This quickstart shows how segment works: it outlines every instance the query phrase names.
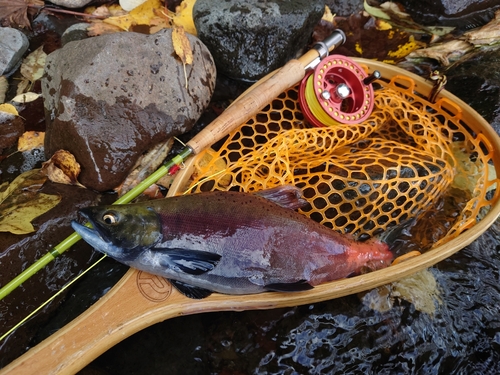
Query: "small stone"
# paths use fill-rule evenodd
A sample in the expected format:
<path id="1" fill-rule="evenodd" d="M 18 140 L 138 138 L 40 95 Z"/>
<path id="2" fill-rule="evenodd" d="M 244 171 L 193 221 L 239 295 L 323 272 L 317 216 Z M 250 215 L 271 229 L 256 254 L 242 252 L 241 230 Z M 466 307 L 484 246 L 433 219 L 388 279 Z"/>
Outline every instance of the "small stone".
<path id="1" fill-rule="evenodd" d="M 51 0 L 51 3 L 64 7 L 69 8 L 79 8 L 85 6 L 94 0 Z"/>
<path id="2" fill-rule="evenodd" d="M 85 39 L 88 37 L 87 28 L 88 30 L 89 24 L 87 23 L 78 23 L 71 26 L 65 30 L 61 37 L 61 43 L 63 46 L 72 41 L 75 41 Z"/>
<path id="3" fill-rule="evenodd" d="M 141 154 L 162 141 L 190 130 L 208 104 L 215 86 L 215 65 L 208 50 L 201 41 L 192 35 L 188 35 L 193 53 L 193 64 L 187 64 L 185 68 L 173 50 L 171 29 L 166 29 L 152 35 L 147 35 L 130 32 L 105 35 L 69 43 L 47 57 L 42 86 L 47 126 L 45 141 L 45 150 L 47 158 L 60 149 L 65 149 L 74 155 L 83 169 L 78 179 L 83 185 L 98 191 L 106 191 L 116 187 L 122 182 Z"/>
<path id="4" fill-rule="evenodd" d="M 324 1 L 320 0 L 310 1 L 303 0 L 285 1 L 273 0 L 254 2 L 243 0 L 230 0 L 222 1 L 198 0 L 195 4 L 193 10 L 193 16 L 199 38 L 206 44 L 214 57 L 219 72 L 236 79 L 254 81 L 281 67 L 289 60 L 295 57 L 307 44 L 310 38 L 314 27 L 321 18 L 324 12 Z"/>
<path id="5" fill-rule="evenodd" d="M 20 31 L 16 29 L 7 27 L 0 27 L 0 75 L 9 75 L 21 62 L 22 57 L 29 47 L 29 42 L 27 37 Z"/>

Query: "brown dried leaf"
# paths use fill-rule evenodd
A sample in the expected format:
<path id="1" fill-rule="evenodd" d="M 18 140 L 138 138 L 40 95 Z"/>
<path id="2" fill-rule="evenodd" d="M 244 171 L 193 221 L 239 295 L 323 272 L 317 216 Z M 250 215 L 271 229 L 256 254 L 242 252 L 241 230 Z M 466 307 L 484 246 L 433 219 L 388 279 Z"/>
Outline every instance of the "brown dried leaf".
<path id="1" fill-rule="evenodd" d="M 92 22 L 92 24 L 87 28 L 87 32 L 89 36 L 96 36 L 110 34 L 123 31 L 122 29 L 117 26 L 105 23 L 99 20 L 96 20 Z"/>
<path id="2" fill-rule="evenodd" d="M 71 153 L 65 150 L 59 150 L 46 162 L 42 166 L 42 171 L 52 182 L 85 187 L 78 182 L 77 179 L 81 169 L 79 164 Z"/>
<path id="3" fill-rule="evenodd" d="M 7 20 L 11 26 L 16 27 L 22 27 L 31 28 L 29 19 L 28 18 L 28 13 L 30 9 L 39 9 L 44 6 L 44 1 L 40 0 L 0 0 L 0 20 Z"/>
<path id="4" fill-rule="evenodd" d="M 18 140 L 18 151 L 21 152 L 27 151 L 43 147 L 44 143 L 44 138 L 45 134 L 44 132 L 30 131 L 26 131 Z"/>

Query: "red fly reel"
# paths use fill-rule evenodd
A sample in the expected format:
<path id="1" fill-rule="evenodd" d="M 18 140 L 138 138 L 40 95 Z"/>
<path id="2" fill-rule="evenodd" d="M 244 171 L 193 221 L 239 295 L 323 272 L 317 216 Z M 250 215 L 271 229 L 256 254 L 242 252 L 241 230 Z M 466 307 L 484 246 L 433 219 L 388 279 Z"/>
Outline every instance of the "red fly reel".
<path id="1" fill-rule="evenodd" d="M 374 96 L 372 82 L 380 77 L 380 73 L 376 71 L 370 76 L 357 64 L 353 60 L 341 55 L 330 55 L 321 61 L 314 71 L 304 77 L 299 88 L 299 98 L 301 109 L 306 119 L 312 124 L 319 127 L 335 125 L 339 123 L 352 124 L 361 122 L 368 118 L 373 110 Z"/>

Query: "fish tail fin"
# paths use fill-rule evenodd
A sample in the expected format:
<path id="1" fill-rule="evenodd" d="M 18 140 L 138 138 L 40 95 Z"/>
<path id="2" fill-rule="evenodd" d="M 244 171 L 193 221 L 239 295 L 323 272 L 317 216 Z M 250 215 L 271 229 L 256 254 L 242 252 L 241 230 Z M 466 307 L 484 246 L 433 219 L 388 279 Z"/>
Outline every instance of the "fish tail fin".
<path id="1" fill-rule="evenodd" d="M 379 240 L 388 245 L 390 251 L 394 254 L 398 254 L 404 251 L 405 244 L 407 243 L 408 238 L 412 236 L 410 231 L 412 227 L 416 224 L 418 218 L 414 217 L 407 220 L 400 224 L 387 229 L 386 231 L 379 236 Z"/>
<path id="2" fill-rule="evenodd" d="M 302 197 L 302 193 L 301 189 L 292 185 L 283 185 L 277 187 L 260 191 L 255 193 L 255 194 L 267 199 L 285 208 L 288 208 L 294 210 L 305 206 L 309 203 L 304 199 Z"/>

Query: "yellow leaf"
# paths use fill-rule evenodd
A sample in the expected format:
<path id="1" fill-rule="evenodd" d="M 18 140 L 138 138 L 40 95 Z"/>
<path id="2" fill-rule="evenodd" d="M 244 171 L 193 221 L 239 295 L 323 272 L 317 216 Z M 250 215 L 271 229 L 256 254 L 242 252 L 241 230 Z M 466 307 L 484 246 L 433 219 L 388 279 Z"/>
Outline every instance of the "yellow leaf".
<path id="1" fill-rule="evenodd" d="M 325 6 L 325 11 L 322 17 L 322 20 L 332 23 L 334 22 L 334 17 L 335 17 L 332 13 L 330 8 L 326 5 Z"/>
<path id="2" fill-rule="evenodd" d="M 18 139 L 18 151 L 21 152 L 27 151 L 43 147 L 44 141 L 45 132 L 27 131 Z"/>
<path id="3" fill-rule="evenodd" d="M 178 26 L 182 26 L 186 32 L 196 36 L 197 34 L 196 28 L 194 24 L 194 21 L 192 16 L 194 4 L 195 4 L 196 0 L 183 0 L 180 5 L 176 7 L 176 11 L 173 17 L 173 23 Z"/>
<path id="4" fill-rule="evenodd" d="M 104 20 L 103 22 L 116 26 L 126 31 L 128 31 L 132 26 L 139 25 L 151 25 L 151 20 L 157 18 L 155 11 L 156 10 L 164 9 L 161 0 L 147 0 L 146 2 L 135 8 L 127 14 L 122 16 L 110 17 Z"/>
<path id="5" fill-rule="evenodd" d="M 186 64 L 192 64 L 193 60 L 193 56 L 190 44 L 188 39 L 182 26 L 173 25 L 172 35 L 172 39 L 174 50 L 181 60 L 183 64 L 185 79 L 185 87 L 188 87 L 187 75 L 186 70 Z"/>
<path id="6" fill-rule="evenodd" d="M 0 186 L 0 232 L 10 232 L 16 234 L 25 234 L 35 231 L 30 221 L 51 209 L 60 202 L 61 198 L 60 196 L 39 193 L 39 190 L 47 178 L 41 174 L 39 169 L 26 172 L 22 174 L 9 184 L 6 183 Z"/>
<path id="7" fill-rule="evenodd" d="M 39 98 L 42 95 L 32 92 L 28 92 L 15 96 L 11 101 L 24 104 L 25 103 L 31 102 Z"/>
<path id="8" fill-rule="evenodd" d="M 48 161 L 43 163 L 42 167 L 42 171 L 52 182 L 85 187 L 78 182 L 77 179 L 81 169 L 79 164 L 71 153 L 65 150 L 58 150 Z"/>
<path id="9" fill-rule="evenodd" d="M 43 74 L 44 70 L 45 63 L 47 55 L 43 50 L 43 46 L 41 46 L 31 53 L 24 59 L 20 69 L 21 75 L 30 81 L 33 82 L 41 78 Z"/>
<path id="10" fill-rule="evenodd" d="M 11 114 L 17 116 L 19 115 L 16 108 L 12 105 L 7 103 L 3 104 L 0 104 L 0 112 L 5 112 L 3 113 Z"/>
<path id="11" fill-rule="evenodd" d="M 5 95 L 7 91 L 8 87 L 8 82 L 5 76 L 0 76 L 0 104 L 4 102 L 5 100 Z"/>
<path id="12" fill-rule="evenodd" d="M 184 64 L 192 64 L 193 60 L 193 56 L 191 47 L 188 39 L 186 35 L 183 27 L 181 26 L 174 25 L 172 29 L 172 38 L 174 50 Z"/>

